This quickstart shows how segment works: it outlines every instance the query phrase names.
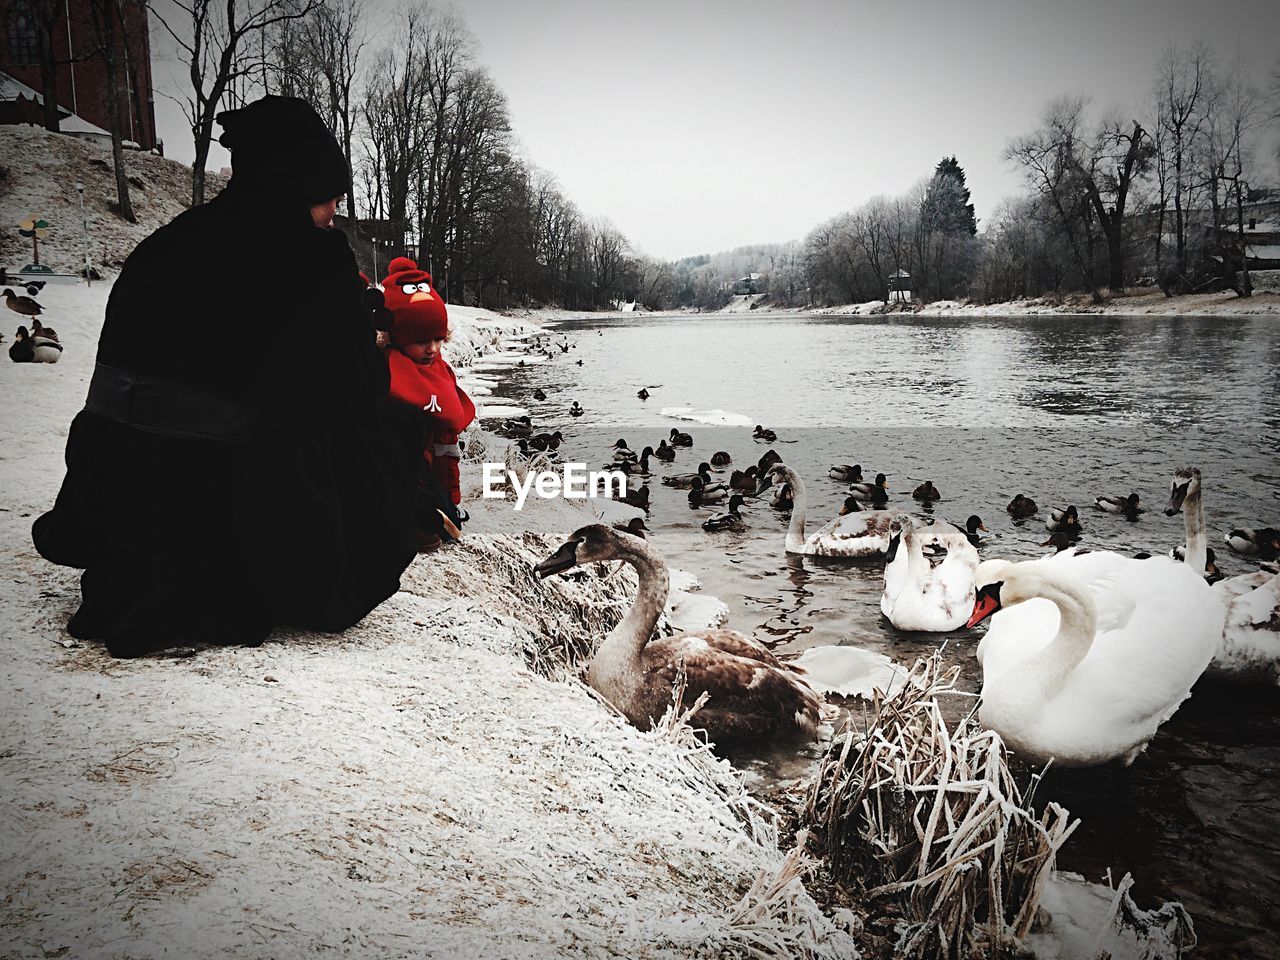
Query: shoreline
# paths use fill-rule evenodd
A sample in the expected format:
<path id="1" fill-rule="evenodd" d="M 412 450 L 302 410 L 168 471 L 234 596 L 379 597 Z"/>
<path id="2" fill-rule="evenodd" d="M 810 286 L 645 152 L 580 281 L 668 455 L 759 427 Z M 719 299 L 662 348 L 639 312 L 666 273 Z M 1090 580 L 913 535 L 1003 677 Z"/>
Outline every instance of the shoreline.
<path id="1" fill-rule="evenodd" d="M 612 712 L 578 678 L 563 651 L 582 648 L 616 619 L 629 582 L 625 577 L 535 580 L 531 566 L 591 516 L 563 501 L 534 501 L 518 515 L 506 501 L 467 500 L 473 517 L 463 541 L 411 563 L 399 591 L 356 627 L 338 636 L 278 630 L 259 648 L 211 648 L 189 656 L 119 661 L 64 634 L 65 623 L 79 602 L 78 572 L 46 563 L 30 546 L 30 523 L 49 505 L 60 481 L 67 425 L 83 400 L 110 282 L 45 292 L 67 349 L 60 364 L 12 365 L 4 386 L 11 409 L 39 409 L 38 429 L 16 416 L 0 427 L 10 453 L 0 540 L 9 582 L 0 601 L 10 705 L 0 750 L 5 779 L 5 897 L 0 916 L 13 957 L 161 955 L 180 944 L 183 955 L 305 956 L 326 948 L 344 955 L 391 956 L 429 947 L 460 955 L 712 957 L 769 943 L 804 957 L 851 957 L 857 952 L 847 926 L 826 916 L 801 884 L 808 862 L 781 847 L 777 815 L 746 792 L 743 775 L 697 743 L 686 727 L 641 734 Z M 496 315 L 459 308 L 457 333 L 446 354 L 462 374 L 524 327 Z"/>
<path id="2" fill-rule="evenodd" d="M 821 307 L 776 307 L 755 297 L 755 306 L 732 304 L 717 310 L 700 310 L 688 308 L 666 311 L 573 311 L 560 308 L 536 308 L 506 311 L 503 315 L 543 323 L 552 323 L 573 319 L 689 319 L 741 317 L 857 317 L 882 319 L 903 318 L 1069 317 L 1085 318 L 1098 317 L 1118 318 L 1183 317 L 1228 318 L 1255 316 L 1280 316 L 1280 277 L 1258 283 L 1252 298 L 1240 298 L 1231 292 L 1210 294 L 1189 294 L 1168 298 L 1158 291 L 1114 298 L 1101 305 L 1090 304 L 1087 296 L 1075 296 L 1060 304 L 1038 298 L 986 304 L 952 300 L 938 301 L 913 309 L 885 309 L 884 301 Z"/>

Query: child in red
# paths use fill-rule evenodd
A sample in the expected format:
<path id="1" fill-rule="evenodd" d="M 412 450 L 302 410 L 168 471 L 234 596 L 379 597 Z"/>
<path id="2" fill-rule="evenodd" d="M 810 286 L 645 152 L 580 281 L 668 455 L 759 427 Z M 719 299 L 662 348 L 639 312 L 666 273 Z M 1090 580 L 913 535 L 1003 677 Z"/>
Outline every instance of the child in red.
<path id="1" fill-rule="evenodd" d="M 390 373 L 390 395 L 421 409 L 427 423 L 427 439 L 423 453 L 425 473 L 429 474 L 456 506 L 461 500 L 459 476 L 459 434 L 475 419 L 475 404 L 457 384 L 456 374 L 440 353 L 448 335 L 447 307 L 431 285 L 431 277 L 408 258 L 397 258 L 391 261 L 383 283 L 385 307 L 391 312 L 390 344 L 386 351 Z M 437 512 L 428 506 L 416 516 L 420 550 L 433 550 L 439 546 L 441 522 Z"/>

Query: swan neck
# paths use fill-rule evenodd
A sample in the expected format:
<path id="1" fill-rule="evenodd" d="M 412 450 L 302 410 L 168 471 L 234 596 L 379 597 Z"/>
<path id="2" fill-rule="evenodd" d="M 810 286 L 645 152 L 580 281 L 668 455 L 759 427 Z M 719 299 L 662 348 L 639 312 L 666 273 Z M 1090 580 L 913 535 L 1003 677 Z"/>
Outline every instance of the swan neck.
<path id="1" fill-rule="evenodd" d="M 1194 570 L 1203 575 L 1207 565 L 1207 539 L 1201 491 L 1197 489 L 1186 497 L 1183 507 L 1186 538 L 1185 562 Z"/>
<path id="2" fill-rule="evenodd" d="M 1088 654 L 1097 631 L 1096 608 L 1084 585 L 1059 578 L 1040 576 L 1032 594 L 1050 600 L 1059 610 L 1060 622 L 1057 634 L 1036 659 L 1043 683 L 1043 693 L 1046 698 L 1054 696 L 1070 674 Z"/>
<path id="3" fill-rule="evenodd" d="M 908 558 L 907 569 L 910 580 L 915 583 L 919 583 L 927 574 L 930 568 L 929 562 L 924 556 L 922 543 L 917 537 L 911 525 L 904 527 L 901 534 L 903 547 L 906 548 Z"/>
<path id="4" fill-rule="evenodd" d="M 636 570 L 639 585 L 636 598 L 628 612 L 602 643 L 589 669 L 589 674 L 595 678 L 629 672 L 637 666 L 644 648 L 651 638 L 656 624 L 667 602 L 670 586 L 668 568 L 661 558 L 645 541 L 637 540 L 633 543 L 620 543 L 615 558 L 630 564 Z"/>
<path id="5" fill-rule="evenodd" d="M 803 545 L 805 537 L 807 499 L 805 487 L 802 480 L 791 470 L 787 469 L 785 474 L 787 482 L 791 485 L 793 505 L 786 540 L 787 549 L 798 548 Z"/>

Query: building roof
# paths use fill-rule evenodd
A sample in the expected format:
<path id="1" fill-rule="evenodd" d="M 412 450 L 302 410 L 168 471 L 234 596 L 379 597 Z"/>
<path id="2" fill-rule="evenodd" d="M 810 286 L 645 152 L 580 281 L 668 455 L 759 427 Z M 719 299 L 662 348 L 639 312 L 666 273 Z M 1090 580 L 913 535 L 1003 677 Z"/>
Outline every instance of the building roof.
<path id="1" fill-rule="evenodd" d="M 43 105 L 43 97 L 40 92 L 8 74 L 0 70 L 0 102 L 10 102 L 20 99 L 33 100 L 37 103 Z M 71 134 L 85 134 L 110 138 L 110 132 L 91 123 L 59 104 L 57 108 L 60 116 L 59 132 Z"/>
<path id="2" fill-rule="evenodd" d="M 43 97 L 38 91 L 5 72 L 0 71 L 0 101 L 16 101 L 20 97 L 43 104 Z M 62 114 L 68 116 L 71 112 L 59 104 L 58 110 Z"/>

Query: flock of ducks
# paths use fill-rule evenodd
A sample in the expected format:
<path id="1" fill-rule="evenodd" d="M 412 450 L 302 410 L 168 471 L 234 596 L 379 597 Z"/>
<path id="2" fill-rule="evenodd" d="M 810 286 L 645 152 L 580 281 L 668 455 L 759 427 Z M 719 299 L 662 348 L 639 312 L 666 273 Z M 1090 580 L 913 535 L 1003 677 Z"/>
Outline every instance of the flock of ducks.
<path id="1" fill-rule="evenodd" d="M 25 324 L 18 327 L 8 353 L 12 362 L 56 363 L 61 357 L 63 348 L 59 341 L 56 331 L 44 325 L 40 319 L 43 308 L 33 296 L 18 296 L 12 289 L 4 288 L 6 307 L 22 316 L 32 318 L 31 330 Z"/>
<path id="2" fill-rule="evenodd" d="M 884 565 L 879 612 L 900 631 L 944 633 L 990 623 L 975 652 L 983 673 L 979 718 L 1027 761 L 1075 766 L 1133 762 L 1204 675 L 1280 684 L 1280 571 L 1270 567 L 1225 580 L 1216 569 L 1205 531 L 1201 472 L 1188 466 L 1174 473 L 1166 515 L 1183 515 L 1185 540 L 1160 556 L 1079 549 L 1082 521 L 1075 504 L 1048 509 L 1044 524 L 1055 553 L 1025 562 L 979 556 L 987 526 L 975 513 L 962 525 L 940 520 L 923 521 L 887 505 L 891 495 L 883 472 L 868 483 L 859 464 L 833 464 L 827 477 L 848 487 L 838 515 L 812 526 L 806 481 L 771 449 L 745 469 L 735 469 L 728 451 L 717 451 L 689 473 L 663 473 L 662 484 L 687 491 L 691 508 L 728 505 L 701 522 L 709 535 L 743 528 L 745 504 L 764 500 L 790 514 L 782 546 L 784 555 L 881 558 Z M 819 700 L 800 668 L 776 657 L 765 645 L 736 631 L 708 628 L 652 639 L 669 590 L 669 570 L 646 536 L 645 516 L 631 515 L 614 524 L 584 525 L 535 570 L 543 578 L 585 563 L 618 559 L 637 570 L 640 591 L 628 614 L 602 642 L 588 670 L 587 681 L 639 728 L 649 729 L 670 707 L 673 681 L 682 672 L 689 701 L 709 695 L 696 720 L 717 745 L 781 735 L 816 737 Z M 671 463 L 693 438 L 673 428 L 668 436 L 635 452 L 624 438 L 614 443 L 609 465 L 633 476 L 650 476 L 655 460 Z M 1280 531 L 1261 528 L 1233 528 L 1224 539 L 1231 550 L 1266 560 L 1280 555 Z M 1133 521 L 1146 511 L 1137 493 L 1095 497 L 1094 509 Z M 1019 526 L 1041 513 L 1033 499 L 1019 493 L 1005 509 Z M 521 450 L 555 450 L 561 437 L 556 433 L 521 437 Z M 913 489 L 912 499 L 927 506 L 943 499 L 930 479 Z M 622 500 L 648 515 L 648 485 L 627 492 Z M 778 435 L 758 424 L 752 438 L 772 442 Z"/>
<path id="3" fill-rule="evenodd" d="M 991 622 L 976 651 L 983 673 L 981 719 L 1027 760 L 1075 766 L 1133 762 L 1202 676 L 1280 683 L 1280 574 L 1269 569 L 1212 583 L 1198 469 L 1181 468 L 1171 482 L 1169 514 L 1183 513 L 1186 539 L 1177 556 L 1136 557 L 1069 546 L 1036 561 L 979 558 L 985 524 L 976 514 L 961 525 L 939 520 L 927 522 L 886 506 L 889 491 L 883 473 L 867 484 L 858 465 L 835 465 L 828 477 L 851 486 L 839 515 L 811 528 L 806 481 L 771 450 L 758 463 L 726 479 L 711 470 L 733 463 L 727 452 L 699 463 L 695 472 L 662 476 L 665 485 L 688 490 L 693 507 L 729 500 L 727 510 L 702 521 L 707 532 L 740 529 L 746 502 L 772 493 L 771 503 L 791 509 L 782 549 L 786 555 L 884 558 L 880 612 L 899 630 L 943 633 Z M 658 552 L 643 539 L 647 528 L 638 516 L 614 527 L 597 523 L 577 530 L 559 550 L 536 568 L 540 577 L 596 560 L 622 560 L 637 569 L 641 589 L 629 614 L 602 643 L 588 671 L 588 681 L 640 728 L 648 728 L 668 709 L 675 672 L 684 670 L 687 697 L 710 696 L 697 721 L 716 744 L 780 735 L 816 736 L 817 699 L 800 668 L 780 660 L 755 639 L 727 629 L 702 629 L 649 641 L 665 601 L 668 572 Z M 1271 528 L 1233 529 L 1226 539 L 1230 548 L 1264 558 L 1280 551 L 1280 534 Z M 1079 509 L 1070 505 L 1048 511 L 1045 526 L 1052 533 L 1079 536 Z M 1097 510 L 1128 517 L 1144 510 L 1136 493 L 1096 498 Z M 638 456 L 620 439 L 613 448 L 616 463 L 646 464 L 656 449 L 647 445 Z M 1028 519 L 1040 510 L 1021 494 L 1006 509 L 1017 519 Z M 928 480 L 913 491 L 913 500 L 932 504 L 942 497 Z M 673 429 L 667 447 L 690 445 Z"/>

